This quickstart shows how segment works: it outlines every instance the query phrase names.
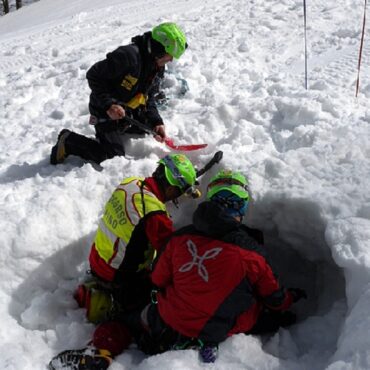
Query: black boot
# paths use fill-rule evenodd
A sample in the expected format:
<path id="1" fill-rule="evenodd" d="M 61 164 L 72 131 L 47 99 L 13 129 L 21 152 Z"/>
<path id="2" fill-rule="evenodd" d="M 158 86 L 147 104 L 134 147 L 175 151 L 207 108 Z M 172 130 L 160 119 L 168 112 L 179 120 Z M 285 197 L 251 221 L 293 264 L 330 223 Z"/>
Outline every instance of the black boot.
<path id="1" fill-rule="evenodd" d="M 106 151 L 102 145 L 97 141 L 93 139 L 89 138 L 66 129 L 64 129 L 59 133 L 57 143 L 52 149 L 50 159 L 50 163 L 55 165 L 64 161 L 66 157 L 70 155 L 74 155 L 79 157 L 88 161 L 92 161 L 99 164 L 103 161 L 108 158 Z"/>
<path id="2" fill-rule="evenodd" d="M 60 370 L 64 369 L 79 370 L 106 370 L 112 362 L 112 357 L 109 351 L 100 349 L 92 348 L 87 348 L 80 350 L 68 350 L 61 353 L 56 356 L 50 361 L 49 366 L 49 370 Z"/>
<path id="3" fill-rule="evenodd" d="M 65 159 L 68 155 L 66 152 L 65 145 L 65 140 L 71 133 L 72 132 L 66 129 L 64 129 L 59 133 L 56 145 L 53 147 L 51 152 L 50 159 L 50 163 L 54 165 L 58 164 L 59 163 L 63 163 Z"/>

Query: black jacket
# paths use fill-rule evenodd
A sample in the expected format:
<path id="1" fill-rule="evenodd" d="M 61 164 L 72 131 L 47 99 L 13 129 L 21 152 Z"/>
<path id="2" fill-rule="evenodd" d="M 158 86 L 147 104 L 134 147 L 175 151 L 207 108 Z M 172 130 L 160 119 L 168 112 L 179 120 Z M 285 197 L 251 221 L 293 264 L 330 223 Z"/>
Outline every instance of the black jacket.
<path id="1" fill-rule="evenodd" d="M 106 112 L 112 104 L 123 104 L 129 102 L 136 94 L 141 93 L 148 96 L 147 103 L 141 114 L 148 125 L 153 127 L 155 125 L 163 122 L 158 112 L 153 96 L 158 91 L 159 83 L 159 79 L 163 76 L 164 68 L 158 68 L 155 63 L 153 56 L 149 54 L 147 46 L 150 37 L 150 32 L 132 39 L 133 43 L 129 45 L 119 47 L 112 52 L 108 53 L 105 59 L 96 63 L 88 70 L 86 75 L 91 92 L 89 106 L 90 113 L 99 118 L 108 118 Z"/>

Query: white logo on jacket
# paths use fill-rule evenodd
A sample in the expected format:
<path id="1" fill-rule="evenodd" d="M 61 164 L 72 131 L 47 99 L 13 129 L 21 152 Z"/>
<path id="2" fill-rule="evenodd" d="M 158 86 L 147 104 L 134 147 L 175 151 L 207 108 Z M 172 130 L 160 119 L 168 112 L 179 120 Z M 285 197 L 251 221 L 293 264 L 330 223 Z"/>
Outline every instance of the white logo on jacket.
<path id="1" fill-rule="evenodd" d="M 203 263 L 206 260 L 214 258 L 222 251 L 221 247 L 211 249 L 205 252 L 203 256 L 198 256 L 198 251 L 196 246 L 193 241 L 189 239 L 186 243 L 189 251 L 193 258 L 191 262 L 186 263 L 179 268 L 179 272 L 186 272 L 191 270 L 194 266 L 198 268 L 198 273 L 205 282 L 208 282 L 209 278 L 209 275 L 207 270 Z"/>

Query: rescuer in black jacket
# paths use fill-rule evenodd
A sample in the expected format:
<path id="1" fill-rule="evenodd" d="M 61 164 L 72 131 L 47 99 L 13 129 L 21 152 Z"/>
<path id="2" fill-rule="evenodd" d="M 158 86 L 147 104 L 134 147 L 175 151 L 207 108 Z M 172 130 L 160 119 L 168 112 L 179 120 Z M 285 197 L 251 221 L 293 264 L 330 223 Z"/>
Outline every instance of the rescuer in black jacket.
<path id="1" fill-rule="evenodd" d="M 163 77 L 165 65 L 174 58 L 178 59 L 183 53 L 187 46 L 185 35 L 175 23 L 162 23 L 150 31 L 133 38 L 131 44 L 119 47 L 115 50 L 107 54 L 106 59 L 97 62 L 88 70 L 86 75 L 91 92 L 89 105 L 90 117 L 90 123 L 94 125 L 96 133 L 96 140 L 89 138 L 66 129 L 61 130 L 56 145 L 51 149 L 50 164 L 62 163 L 68 155 L 75 155 L 99 164 L 106 159 L 125 155 L 124 142 L 124 134 L 129 133 L 144 133 L 140 129 L 130 126 L 124 117 L 130 117 L 144 124 L 156 133 L 155 138 L 162 143 L 166 135 L 163 121 L 158 112 L 154 96 L 158 91 L 160 81 Z"/>

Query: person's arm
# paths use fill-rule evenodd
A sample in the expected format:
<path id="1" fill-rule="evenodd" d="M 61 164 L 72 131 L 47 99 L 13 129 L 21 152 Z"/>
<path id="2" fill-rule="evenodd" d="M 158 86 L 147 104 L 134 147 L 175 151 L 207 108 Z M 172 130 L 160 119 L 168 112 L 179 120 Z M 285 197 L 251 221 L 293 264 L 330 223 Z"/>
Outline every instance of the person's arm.
<path id="1" fill-rule="evenodd" d="M 145 220 L 145 231 L 148 239 L 153 248 L 158 252 L 165 246 L 172 234 L 174 230 L 172 220 L 164 213 L 152 213 L 154 214 L 149 214 Z"/>
<path id="2" fill-rule="evenodd" d="M 250 257 L 245 257 L 245 262 L 248 266 L 248 278 L 249 280 L 255 288 L 257 294 L 265 306 L 273 310 L 279 310 L 283 311 L 288 309 L 293 304 L 293 298 L 291 293 L 282 286 L 280 284 L 278 280 L 275 276 L 270 266 L 262 256 L 255 254 L 255 258 L 251 261 Z"/>
<path id="3" fill-rule="evenodd" d="M 274 310 L 287 310 L 293 302 L 292 294 L 279 284 L 278 275 L 273 268 L 265 247 L 258 242 L 263 240 L 263 235 L 251 234 L 250 229 L 246 229 L 245 227 L 241 227 L 236 232 L 230 233 L 228 237 L 223 240 L 234 243 L 242 247 L 241 258 L 245 266 L 246 276 L 250 282 L 255 288 L 258 296 L 267 307 Z"/>
<path id="4" fill-rule="evenodd" d="M 174 247 L 170 241 L 164 250 L 155 263 L 153 271 L 151 275 L 152 283 L 157 287 L 162 289 L 172 284 L 172 254 Z"/>
<path id="5" fill-rule="evenodd" d="M 159 113 L 153 96 L 152 95 L 148 95 L 148 97 L 146 105 L 146 116 L 148 124 L 154 129 L 156 126 L 160 125 L 164 125 L 163 119 L 162 118 Z"/>
<path id="6" fill-rule="evenodd" d="M 279 284 L 279 281 L 275 277 L 270 267 L 271 266 L 266 265 L 266 270 L 262 278 L 259 283 L 259 287 L 260 295 L 265 306 L 273 310 L 286 311 L 293 303 L 293 296 L 289 291 Z"/>
<path id="7" fill-rule="evenodd" d="M 158 111 L 156 103 L 155 96 L 159 92 L 160 88 L 160 84 L 164 76 L 164 68 L 162 68 L 157 74 L 152 83 L 148 91 L 148 96 L 146 106 L 146 117 L 148 125 L 158 134 L 154 137 L 161 142 L 166 138 L 165 126 L 163 120 Z"/>
<path id="8" fill-rule="evenodd" d="M 127 74 L 133 73 L 134 69 L 134 60 L 133 55 L 126 50 L 126 47 L 120 47 L 110 53 L 108 53 L 106 59 L 103 60 L 96 63 L 88 70 L 86 75 L 91 92 L 94 97 L 94 100 L 102 110 L 107 111 L 118 102 L 113 96 L 114 88 L 120 86 L 121 80 Z"/>

